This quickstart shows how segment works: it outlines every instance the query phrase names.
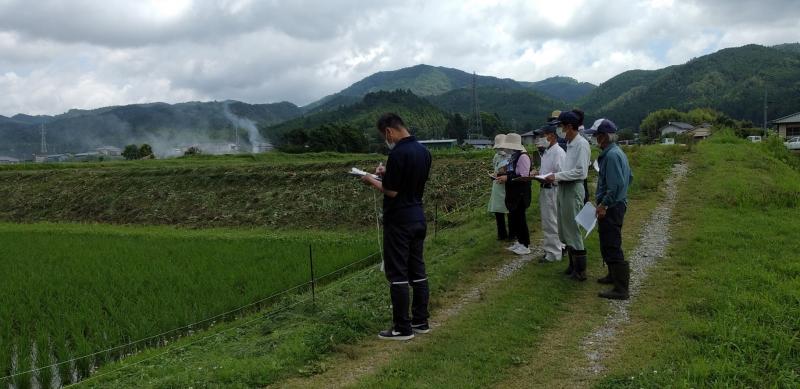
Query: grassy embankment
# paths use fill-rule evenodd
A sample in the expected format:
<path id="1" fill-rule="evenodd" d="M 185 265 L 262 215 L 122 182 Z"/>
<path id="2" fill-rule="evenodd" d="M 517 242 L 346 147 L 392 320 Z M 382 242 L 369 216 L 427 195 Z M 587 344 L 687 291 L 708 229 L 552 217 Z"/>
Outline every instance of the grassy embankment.
<path id="1" fill-rule="evenodd" d="M 164 225 L 187 227 L 262 227 L 292 229 L 312 228 L 329 230 L 342 228 L 363 229 L 374 225 L 374 207 L 373 194 L 346 173 L 352 166 L 370 169 L 386 158 L 378 155 L 352 155 L 318 154 L 308 155 L 266 154 L 255 156 L 198 157 L 168 160 L 50 165 L 27 164 L 0 169 L 0 220 L 15 222 L 77 222 L 123 224 Z M 488 154 L 480 152 L 465 153 L 445 152 L 436 154 L 432 174 L 426 195 L 429 216 L 433 216 L 434 203 L 441 210 L 450 210 L 483 190 L 486 182 L 472 179 L 490 171 Z"/>
<path id="2" fill-rule="evenodd" d="M 330 286 L 329 297 L 319 300 L 315 307 L 301 305 L 298 309 L 272 317 L 257 319 L 240 327 L 229 327 L 179 342 L 171 348 L 151 351 L 100 370 L 100 376 L 86 383 L 97 387 L 142 385 L 160 387 L 219 385 L 250 387 L 279 382 L 287 377 L 307 375 L 334 368 L 325 356 L 335 351 L 347 352 L 346 345 L 373 335 L 390 321 L 385 282 L 380 273 L 368 269 L 353 280 Z M 402 361 L 385 370 L 374 384 L 381 385 L 438 382 L 447 377 L 468 386 L 476 386 L 498 379 L 503 371 L 496 366 L 518 363 L 515 353 L 537 338 L 535 327 L 546 327 L 575 292 L 575 284 L 555 275 L 563 265 L 531 267 L 496 291 L 490 291 L 480 304 L 481 309 L 470 309 L 450 327 L 438 329 L 430 344 L 423 338 L 410 345 L 408 350 L 420 363 L 407 364 Z M 426 251 L 433 290 L 434 311 L 445 304 L 457 288 L 473 283 L 480 273 L 509 257 L 495 241 L 493 221 L 480 209 L 468 215 L 468 222 L 438 235 L 436 240 L 430 239 Z M 660 183 L 682 153 L 678 147 L 645 147 L 628 150 L 638 178 L 631 197 L 652 204 Z M 535 204 L 530 211 L 531 224 L 538 230 L 538 208 Z M 600 270 L 599 261 L 595 259 L 592 270 L 597 275 Z M 596 252 L 596 239 L 591 239 L 589 245 Z M 430 347 L 445 347 L 440 351 L 431 351 Z M 408 380 L 419 373 L 419 381 Z M 433 346 L 436 341 L 445 342 L 440 346 Z M 482 357 L 481 350 L 490 351 Z"/>
<path id="3" fill-rule="evenodd" d="M 588 310 L 597 316 L 587 315 L 586 319 L 603 318 L 607 308 L 605 301 L 596 297 L 597 291 L 607 288 L 592 281 L 606 272 L 600 260 L 597 234 L 593 233 L 586 242 L 589 259 L 589 281 L 578 284 L 560 275 L 565 265 L 561 263 L 527 267 L 504 284 L 484 294 L 481 302 L 467 309 L 459 320 L 446 328 L 442 328 L 426 342 L 410 347 L 376 372 L 361 378 L 354 386 L 375 388 L 398 387 L 444 387 L 477 388 L 490 387 L 499 383 L 498 387 L 516 386 L 527 387 L 536 385 L 538 374 L 553 375 L 568 369 L 576 363 L 573 359 L 566 361 L 566 365 L 544 366 L 531 377 L 520 375 L 520 369 L 532 363 L 546 353 L 558 354 L 564 351 L 540 349 L 545 337 L 566 322 L 575 326 L 567 329 L 568 336 L 563 345 L 558 345 L 566 350 L 590 329 L 584 322 L 570 323 L 564 316 L 573 314 L 573 305 L 589 306 Z M 626 148 L 635 178 L 629 193 L 630 204 L 626 218 L 623 243 L 626 250 L 633 249 L 640 229 L 661 197 L 660 186 L 672 167 L 687 151 L 680 147 L 647 146 L 639 148 Z"/>
<path id="4" fill-rule="evenodd" d="M 61 221 L 162 224 L 197 227 L 234 225 L 241 229 L 179 230 L 167 227 L 116 227 L 99 224 L 0 224 L 0 243 L 8 254 L 0 261 L 4 282 L 0 287 L 3 300 L 0 317 L 13 317 L 0 325 L 0 376 L 59 361 L 156 334 L 218 314 L 308 280 L 308 244 L 314 244 L 317 276 L 376 252 L 373 194 L 343 172 L 355 165 L 366 167 L 376 164 L 379 155 L 320 155 L 199 158 L 159 161 L 64 165 L 26 165 L 0 170 L 3 190 L 0 218 L 13 221 Z M 484 185 L 464 178 L 482 174 L 488 164 L 482 154 L 442 153 L 434 165 L 429 204 L 437 204 L 444 213 L 476 197 Z M 58 372 L 42 371 L 37 379 L 46 383 L 54 373 L 65 383 L 72 370 L 84 376 L 90 366 L 143 346 L 139 344 L 79 361 L 74 368 L 64 365 Z M 177 334 L 171 333 L 147 343 L 161 342 Z M 24 386 L 31 377 L 23 376 L 17 381 Z M 268 231 L 255 228 L 267 224 Z"/>
<path id="5" fill-rule="evenodd" d="M 800 172 L 778 159 L 785 151 L 765 145 L 752 145 L 729 136 L 716 136 L 697 147 L 691 157 L 692 171 L 680 196 L 670 257 L 652 275 L 650 288 L 645 291 L 632 312 L 633 325 L 624 338 L 610 374 L 599 387 L 800 387 L 800 216 Z"/>

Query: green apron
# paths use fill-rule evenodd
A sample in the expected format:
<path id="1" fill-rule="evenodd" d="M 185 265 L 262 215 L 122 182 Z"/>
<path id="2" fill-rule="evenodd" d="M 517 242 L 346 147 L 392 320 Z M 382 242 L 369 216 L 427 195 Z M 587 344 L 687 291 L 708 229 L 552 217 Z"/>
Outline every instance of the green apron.
<path id="1" fill-rule="evenodd" d="M 492 183 L 491 195 L 488 207 L 488 211 L 494 213 L 508 213 L 508 210 L 505 204 L 506 189 L 504 184 L 500 184 L 493 180 Z M 495 154 L 492 161 L 494 169 L 494 173 L 497 174 L 501 169 L 507 165 L 508 161 L 505 157 Z"/>
<path id="2" fill-rule="evenodd" d="M 584 192 L 583 181 L 575 181 L 571 182 L 559 182 L 557 192 L 558 216 L 558 228 L 560 240 L 567 245 L 576 250 L 584 250 L 584 245 L 582 233 L 575 219 L 576 216 L 584 206 Z"/>

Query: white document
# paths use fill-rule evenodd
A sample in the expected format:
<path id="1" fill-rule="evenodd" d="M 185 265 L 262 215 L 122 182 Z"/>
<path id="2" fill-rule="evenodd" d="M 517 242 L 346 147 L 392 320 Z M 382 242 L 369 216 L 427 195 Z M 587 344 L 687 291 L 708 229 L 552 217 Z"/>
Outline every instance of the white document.
<path id="1" fill-rule="evenodd" d="M 545 181 L 548 176 L 554 175 L 554 173 L 550 173 L 546 175 L 537 175 L 533 177 L 538 180 Z"/>
<path id="2" fill-rule="evenodd" d="M 575 218 L 575 221 L 582 227 L 586 230 L 586 234 L 584 239 L 587 238 L 596 225 L 597 221 L 596 214 L 596 210 L 591 202 L 587 202 Z"/>
<path id="3" fill-rule="evenodd" d="M 355 167 L 352 167 L 350 171 L 348 173 L 355 176 L 360 177 L 368 175 L 378 180 L 382 180 L 379 176 L 372 174 L 366 172 L 362 170 Z"/>
<path id="4" fill-rule="evenodd" d="M 595 160 L 592 165 L 595 171 L 599 173 L 599 167 L 598 160 Z"/>

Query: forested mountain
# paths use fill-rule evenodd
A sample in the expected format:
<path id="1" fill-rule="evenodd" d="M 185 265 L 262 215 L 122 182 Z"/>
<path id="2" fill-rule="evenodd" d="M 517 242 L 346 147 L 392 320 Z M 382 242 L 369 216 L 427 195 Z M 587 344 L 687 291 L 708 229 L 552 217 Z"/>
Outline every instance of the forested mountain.
<path id="1" fill-rule="evenodd" d="M 712 54 L 696 58 L 684 64 L 653 71 L 638 70 L 625 72 L 603 83 L 581 100 L 578 105 L 584 108 L 591 117 L 610 117 L 623 127 L 636 127 L 649 112 L 665 108 L 673 108 L 683 111 L 705 107 L 716 109 L 735 119 L 752 121 L 760 124 L 763 119 L 764 92 L 768 93 L 768 117 L 773 118 L 795 112 L 800 108 L 800 52 L 795 52 L 796 44 L 771 47 L 755 45 L 724 49 Z"/>
<path id="2" fill-rule="evenodd" d="M 271 104 L 248 104 L 236 101 L 221 102 L 194 102 L 175 104 L 157 103 L 107 107 L 91 110 L 71 110 L 58 116 L 41 116 L 17 115 L 11 118 L 0 118 L 0 155 L 8 155 L 20 158 L 29 158 L 40 150 L 40 130 L 43 123 L 47 134 L 48 152 L 53 153 L 90 151 L 99 146 L 108 145 L 120 147 L 130 143 L 151 143 L 157 152 L 187 144 L 213 142 L 233 142 L 235 138 L 234 126 L 247 127 L 248 121 L 271 124 L 280 122 L 299 116 L 301 111 L 296 105 L 287 102 Z M 246 128 L 241 128 L 240 138 L 242 144 L 249 144 L 249 134 Z"/>
<path id="3" fill-rule="evenodd" d="M 391 111 L 396 113 L 403 117 L 407 125 L 421 137 L 440 137 L 445 136 L 445 130 L 448 120 L 448 115 L 428 101 L 407 90 L 398 90 L 393 92 L 381 91 L 367 94 L 358 103 L 330 111 L 323 111 L 302 116 L 274 126 L 262 126 L 262 132 L 274 139 L 279 139 L 288 132 L 294 129 L 312 129 L 328 124 L 350 127 L 362 131 L 370 137 L 372 141 L 377 141 L 377 133 L 375 129 L 375 122 L 381 114 Z"/>
<path id="4" fill-rule="evenodd" d="M 40 126 L 45 125 L 49 152 L 82 152 L 104 145 L 123 146 L 129 143 L 152 143 L 156 150 L 194 143 L 234 141 L 234 127 L 255 128 L 254 123 L 259 125 L 263 133 L 278 137 L 293 129 L 309 129 L 336 124 L 338 129 L 355 129 L 373 137 L 372 125 L 382 112 L 394 111 L 404 116 L 422 137 L 463 137 L 470 125 L 468 117 L 472 110 L 472 84 L 474 76 L 477 86 L 478 104 L 484 118 L 485 135 L 511 130 L 523 132 L 542 124 L 545 117 L 554 109 L 582 107 L 589 118 L 608 117 L 624 128 L 637 128 L 648 113 L 666 108 L 688 111 L 694 108 L 711 108 L 724 113 L 731 118 L 761 124 L 765 90 L 767 94 L 769 119 L 800 111 L 800 44 L 792 43 L 770 47 L 751 45 L 726 49 L 694 59 L 684 64 L 656 70 L 632 70 L 619 74 L 596 87 L 567 77 L 555 77 L 537 82 L 524 82 L 485 76 L 477 76 L 455 69 L 422 65 L 374 74 L 341 91 L 302 108 L 287 102 L 271 104 L 250 104 L 239 102 L 192 102 L 172 105 L 159 103 L 106 107 L 92 110 L 72 110 L 57 116 L 34 116 L 19 114 L 9 117 L 0 116 L 0 155 L 29 158 L 40 149 Z M 243 144 L 248 144 L 250 136 L 260 137 L 258 130 L 240 134 Z"/>
<path id="5" fill-rule="evenodd" d="M 580 82 L 570 77 L 557 76 L 534 82 L 520 82 L 520 84 L 531 88 L 549 97 L 567 102 L 573 102 L 582 98 L 596 88 L 596 85 L 586 82 Z"/>
<path id="6" fill-rule="evenodd" d="M 342 105 L 347 105 L 357 102 L 362 97 L 369 93 L 379 91 L 409 90 L 417 96 L 429 96 L 441 94 L 456 89 L 471 87 L 473 80 L 473 74 L 461 70 L 443 67 L 438 67 L 423 64 L 391 71 L 378 72 L 363 79 L 335 94 L 326 97 L 303 108 L 309 111 L 330 110 Z M 492 86 L 511 89 L 524 87 L 521 84 L 511 79 L 502 79 L 494 77 L 478 75 L 474 77 L 477 86 Z"/>
<path id="7" fill-rule="evenodd" d="M 540 126 L 554 109 L 562 109 L 566 103 L 548 97 L 529 89 L 505 89 L 494 87 L 482 87 L 477 89 L 478 102 L 480 111 L 495 114 L 509 126 L 515 129 L 527 128 Z M 433 104 L 445 111 L 453 113 L 460 113 L 465 116 L 469 116 L 472 111 L 472 89 L 461 88 L 440 95 L 427 97 Z"/>

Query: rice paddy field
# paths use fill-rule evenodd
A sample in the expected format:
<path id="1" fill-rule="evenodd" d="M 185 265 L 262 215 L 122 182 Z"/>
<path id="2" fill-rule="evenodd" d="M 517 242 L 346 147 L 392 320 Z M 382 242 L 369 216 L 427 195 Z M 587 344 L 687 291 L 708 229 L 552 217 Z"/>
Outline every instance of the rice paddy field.
<path id="1" fill-rule="evenodd" d="M 118 227 L 95 225 L 36 224 L 30 225 L 0 224 L 0 246 L 6 254 L 0 257 L 0 274 L 4 275 L 0 288 L 0 317 L 5 318 L 0 324 L 0 376 L 23 372 L 35 366 L 49 365 L 149 337 L 149 341 L 128 347 L 122 347 L 54 369 L 38 372 L 37 382 L 70 382 L 73 376 L 85 377 L 95 365 L 131 352 L 146 345 L 156 345 L 193 330 L 169 331 L 190 323 L 201 322 L 193 329 L 199 329 L 231 317 L 221 314 L 299 285 L 307 285 L 310 278 L 309 246 L 314 256 L 315 275 L 319 277 L 361 259 L 373 256 L 373 264 L 379 257 L 376 236 L 364 233 L 286 232 L 267 234 L 263 231 L 208 230 L 190 231 L 161 227 Z M 16 380 L 22 388 L 32 379 L 27 374 Z M 257 304 L 245 313 L 260 308 Z"/>
<path id="2" fill-rule="evenodd" d="M 368 169 L 383 158 L 377 155 L 318 154 L 293 156 L 276 153 L 270 155 L 185 158 L 177 160 L 46 165 L 26 164 L 0 169 L 0 276 L 0 387 L 58 386 L 87 378 L 96 367 L 149 347 L 156 347 L 218 323 L 256 312 L 275 302 L 269 297 L 287 290 L 295 294 L 309 289 L 311 255 L 314 260 L 314 274 L 323 283 L 380 260 L 376 216 L 381 199 L 345 172 L 352 166 Z M 485 181 L 468 179 L 488 171 L 491 154 L 479 153 L 444 153 L 437 155 L 427 193 L 427 213 L 433 218 L 462 207 L 489 188 Z M 28 372 L 54 363 L 58 366 Z"/>

